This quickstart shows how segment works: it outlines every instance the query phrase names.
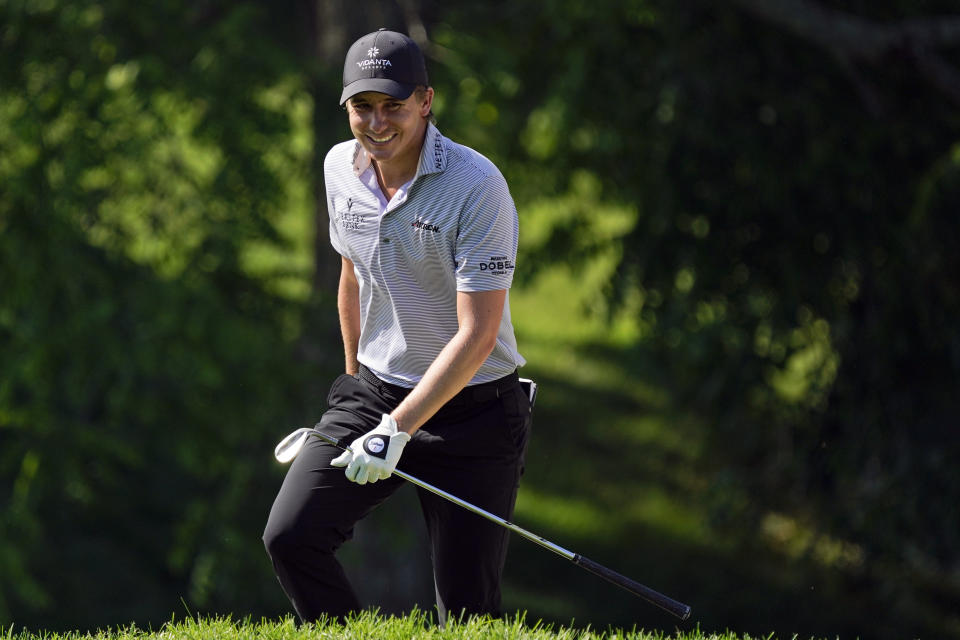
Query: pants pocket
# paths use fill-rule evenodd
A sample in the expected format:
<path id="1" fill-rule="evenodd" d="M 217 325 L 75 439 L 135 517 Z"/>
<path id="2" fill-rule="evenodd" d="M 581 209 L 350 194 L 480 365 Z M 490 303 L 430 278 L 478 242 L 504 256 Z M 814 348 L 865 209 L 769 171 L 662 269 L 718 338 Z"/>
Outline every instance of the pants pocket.
<path id="1" fill-rule="evenodd" d="M 529 399 L 519 386 L 514 389 L 508 391 L 501 396 L 505 420 L 503 426 L 507 429 L 519 460 L 520 473 L 523 474 L 524 460 L 532 423 L 532 414 Z"/>

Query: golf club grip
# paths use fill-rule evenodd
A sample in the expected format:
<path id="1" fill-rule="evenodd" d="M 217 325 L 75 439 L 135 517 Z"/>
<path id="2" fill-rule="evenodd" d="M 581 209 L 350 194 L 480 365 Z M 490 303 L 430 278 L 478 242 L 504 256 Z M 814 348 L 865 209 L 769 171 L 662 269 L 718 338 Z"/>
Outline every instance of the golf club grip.
<path id="1" fill-rule="evenodd" d="M 577 553 L 572 560 L 573 563 L 661 608 L 682 620 L 688 619 L 691 613 L 691 607 L 666 596 L 648 587 L 581 555 Z"/>

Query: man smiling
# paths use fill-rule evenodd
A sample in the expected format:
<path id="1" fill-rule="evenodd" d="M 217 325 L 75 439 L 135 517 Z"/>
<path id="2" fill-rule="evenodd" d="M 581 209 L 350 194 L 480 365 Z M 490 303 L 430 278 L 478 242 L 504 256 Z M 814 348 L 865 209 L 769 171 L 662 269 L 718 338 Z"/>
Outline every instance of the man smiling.
<path id="1" fill-rule="evenodd" d="M 519 383 L 517 368 L 523 365 L 511 323 L 508 297 L 516 262 L 519 219 L 507 185 L 499 170 L 478 152 L 443 137 L 432 121 L 432 90 L 420 48 L 404 34 L 380 29 L 355 41 L 345 57 L 342 100 L 354 139 L 332 147 L 324 163 L 331 245 L 341 256 L 338 308 L 345 355 L 345 372 L 331 384 L 327 408 L 316 428 L 352 445 L 346 453 L 313 438 L 291 465 L 271 511 L 263 538 L 279 579 L 302 621 L 314 620 L 325 614 L 342 619 L 361 606 L 333 553 L 352 535 L 354 524 L 391 495 L 402 482 L 392 473 L 397 467 L 504 518 L 512 517 L 530 425 L 530 404 Z M 418 493 L 429 536 L 439 618 L 442 624 L 449 614 L 499 614 L 500 582 L 507 549 L 507 531 L 422 489 Z M 376 573 L 377 566 L 366 566 L 362 572 Z"/>
<path id="2" fill-rule="evenodd" d="M 402 100 L 386 94 L 370 91 L 360 93 L 348 99 L 349 120 L 352 132 L 370 158 L 386 195 L 392 196 L 392 185 L 402 184 L 412 178 L 417 166 L 427 126 L 426 116 L 430 113 L 433 95 L 433 88 L 424 88 Z"/>

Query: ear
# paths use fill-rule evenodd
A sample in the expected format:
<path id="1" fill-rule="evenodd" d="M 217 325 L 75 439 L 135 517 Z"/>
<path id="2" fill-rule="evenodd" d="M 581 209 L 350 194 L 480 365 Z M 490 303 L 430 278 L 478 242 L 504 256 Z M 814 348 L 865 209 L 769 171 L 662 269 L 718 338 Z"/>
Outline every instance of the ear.
<path id="1" fill-rule="evenodd" d="M 424 100 L 419 106 L 420 115 L 423 117 L 429 116 L 432 108 L 432 102 L 434 95 L 434 89 L 431 87 L 427 87 L 424 93 Z"/>

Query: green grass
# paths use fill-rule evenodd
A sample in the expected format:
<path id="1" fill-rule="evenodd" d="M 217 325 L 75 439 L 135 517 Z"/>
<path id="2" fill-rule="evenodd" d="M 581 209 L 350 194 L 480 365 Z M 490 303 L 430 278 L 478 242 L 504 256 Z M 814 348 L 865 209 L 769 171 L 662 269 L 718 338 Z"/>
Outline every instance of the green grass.
<path id="1" fill-rule="evenodd" d="M 34 633 L 9 629 L 5 635 L 6 640 L 251 640 L 455 640 L 761 640 L 772 640 L 773 636 L 755 636 L 732 634 L 704 634 L 698 630 L 672 634 L 655 631 L 609 629 L 605 630 L 581 629 L 530 622 L 522 615 L 502 620 L 477 617 L 449 624 L 443 629 L 433 624 L 429 615 L 420 611 L 414 611 L 408 615 L 384 617 L 367 611 L 353 617 L 345 624 L 326 622 L 296 627 L 291 616 L 280 620 L 237 621 L 228 617 L 173 620 L 165 624 L 158 630 L 146 630 L 133 626 L 87 633 Z"/>

